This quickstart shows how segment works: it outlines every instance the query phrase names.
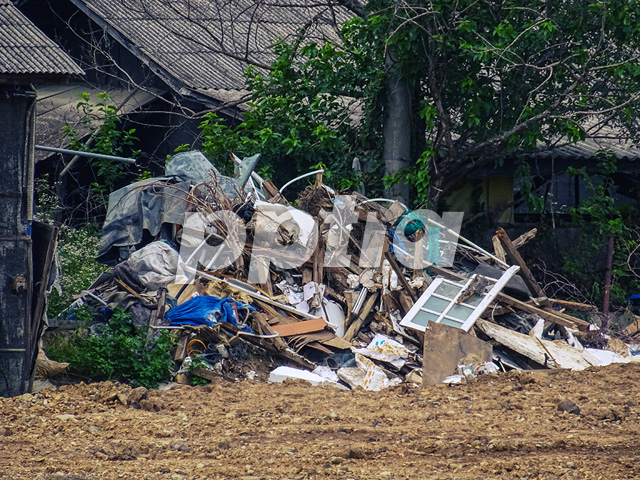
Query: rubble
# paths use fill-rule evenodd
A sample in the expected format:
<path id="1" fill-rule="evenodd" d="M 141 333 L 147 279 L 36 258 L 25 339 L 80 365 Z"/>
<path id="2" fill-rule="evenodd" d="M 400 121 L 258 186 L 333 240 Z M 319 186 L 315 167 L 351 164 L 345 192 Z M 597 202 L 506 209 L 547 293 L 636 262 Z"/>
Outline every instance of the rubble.
<path id="1" fill-rule="evenodd" d="M 514 369 L 584 368 L 589 366 L 631 362 L 637 349 L 619 341 L 607 350 L 584 348 L 578 339 L 598 327 L 563 311 L 595 311 L 593 306 L 547 297 L 517 250 L 535 235 L 535 229 L 512 242 L 501 228 L 493 240 L 494 255 L 434 219 L 413 215 L 400 202 L 332 191 L 322 180 L 322 171 L 313 172 L 316 180 L 291 204 L 274 184 L 252 173 L 259 158 L 234 159 L 241 167 L 237 178 L 225 177 L 208 165 L 202 154 L 178 154 L 167 163 L 166 176 L 135 183 L 111 195 L 99 259 L 114 266 L 112 273 L 101 276 L 79 301 L 131 312 L 134 324 L 147 327 L 149 343 L 160 329 L 168 329 L 180 338 L 175 352 L 176 382 L 188 383 L 193 375 L 207 380 L 253 378 L 279 382 L 289 378 L 306 380 L 313 385 L 327 384 L 375 391 L 404 382 L 428 385 L 469 381 L 479 375 Z M 247 360 L 249 351 L 264 367 L 237 368 Z M 637 321 L 625 327 L 629 336 L 640 332 Z"/>

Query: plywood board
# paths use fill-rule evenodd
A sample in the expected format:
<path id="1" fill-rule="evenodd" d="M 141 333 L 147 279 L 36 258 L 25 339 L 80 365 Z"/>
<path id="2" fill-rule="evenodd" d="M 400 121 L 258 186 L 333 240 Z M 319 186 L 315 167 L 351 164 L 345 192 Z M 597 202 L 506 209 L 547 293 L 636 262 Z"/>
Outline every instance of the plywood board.
<path id="1" fill-rule="evenodd" d="M 423 387 L 441 383 L 446 377 L 455 373 L 457 366 L 461 360 L 470 354 L 474 354 L 483 361 L 488 362 L 492 360 L 492 346 L 486 342 L 458 328 L 431 322 L 424 333 L 423 383 Z"/>
<path id="2" fill-rule="evenodd" d="M 273 325 L 271 328 L 275 331 L 282 337 L 305 334 L 308 333 L 317 332 L 323 330 L 327 325 L 326 321 L 322 318 L 316 318 L 316 319 L 280 325 Z"/>

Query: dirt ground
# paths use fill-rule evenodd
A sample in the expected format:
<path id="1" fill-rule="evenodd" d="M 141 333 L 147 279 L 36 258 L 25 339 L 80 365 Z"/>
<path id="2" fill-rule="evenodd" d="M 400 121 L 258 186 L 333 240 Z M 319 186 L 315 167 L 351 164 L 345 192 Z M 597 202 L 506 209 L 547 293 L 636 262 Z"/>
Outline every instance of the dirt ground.
<path id="1" fill-rule="evenodd" d="M 246 381 L 235 383 L 224 382 L 202 387 L 179 386 L 167 391 L 147 391 L 113 383 L 80 384 L 9 399 L 0 399 L 0 478 L 5 479 L 241 479 L 520 479 L 640 479 L 640 365 L 618 365 L 579 372 L 555 371 L 486 375 L 464 386 L 421 388 L 405 385 L 381 392 L 347 391 L 298 383 L 268 384 Z M 559 404 L 572 412 L 559 411 Z"/>

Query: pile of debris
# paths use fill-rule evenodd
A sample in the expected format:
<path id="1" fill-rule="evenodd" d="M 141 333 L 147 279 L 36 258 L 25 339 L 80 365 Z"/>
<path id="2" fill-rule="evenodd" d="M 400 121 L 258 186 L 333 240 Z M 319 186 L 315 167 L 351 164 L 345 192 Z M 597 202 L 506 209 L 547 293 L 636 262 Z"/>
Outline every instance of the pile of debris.
<path id="1" fill-rule="evenodd" d="M 501 228 L 494 238 L 494 254 L 460 236 L 440 218 L 410 211 L 398 201 L 368 198 L 351 192 L 337 192 L 323 183 L 322 170 L 298 178 L 279 189 L 253 172 L 259 156 L 239 161 L 236 178 L 223 176 L 198 152 L 176 154 L 167 164 L 165 176 L 136 183 L 111 194 L 98 260 L 114 266 L 111 273 L 104 274 L 76 301 L 129 312 L 136 325 L 147 326 L 150 340 L 160 329 L 168 329 L 180 337 L 174 356 L 177 367 L 175 382 L 188 383 L 194 376 L 210 380 L 244 378 L 278 381 L 294 378 L 346 388 L 377 390 L 404 382 L 430 385 L 443 382 L 460 383 L 478 375 L 514 369 L 564 368 L 581 369 L 594 365 L 634 361 L 635 347 L 605 336 L 591 322 L 566 314 L 564 310 L 580 312 L 586 319 L 598 313 L 594 306 L 547 298 L 517 250 L 536 234 L 534 230 L 512 241 Z M 292 207 L 284 192 L 291 183 L 313 174 L 316 181 L 305 189 Z M 598 336 L 602 349 L 583 347 Z"/>

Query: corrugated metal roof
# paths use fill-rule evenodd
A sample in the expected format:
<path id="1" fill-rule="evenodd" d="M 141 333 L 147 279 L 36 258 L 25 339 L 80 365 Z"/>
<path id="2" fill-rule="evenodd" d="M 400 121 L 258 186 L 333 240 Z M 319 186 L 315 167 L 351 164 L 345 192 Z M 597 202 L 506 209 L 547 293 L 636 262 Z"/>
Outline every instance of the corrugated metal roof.
<path id="1" fill-rule="evenodd" d="M 550 146 L 541 145 L 537 152 L 528 155 L 540 159 L 550 158 L 561 159 L 575 159 L 579 158 L 587 160 L 594 159 L 600 151 L 607 150 L 613 153 L 618 160 L 635 160 L 640 158 L 640 149 L 636 143 L 630 139 L 625 130 L 614 125 L 603 116 L 599 115 L 593 115 L 581 121 L 581 126 L 586 134 L 586 138 L 576 143 L 571 143 L 565 138 L 559 138 Z"/>
<path id="2" fill-rule="evenodd" d="M 352 16 L 342 7 L 317 6 L 320 2 L 312 0 L 273 0 L 267 3 L 254 0 L 71 0 L 99 23 L 105 23 L 129 43 L 128 47 L 138 56 L 143 55 L 188 89 L 216 98 L 216 91 L 245 90 L 244 72 L 249 64 L 269 65 L 275 58 L 270 48 L 278 37 L 293 37 L 299 29 L 313 19 L 318 19 L 308 31 L 308 37 L 321 41 L 337 40 L 339 26 Z"/>
<path id="3" fill-rule="evenodd" d="M 62 49 L 46 36 L 32 23 L 8 0 L 0 0 L 0 74 L 19 75 L 47 74 L 53 75 L 83 74 L 82 70 Z"/>
<path id="4" fill-rule="evenodd" d="M 589 138 L 574 144 L 568 144 L 556 147 L 552 149 L 544 149 L 537 153 L 529 155 L 540 159 L 549 158 L 562 158 L 573 159 L 577 158 L 592 159 L 596 158 L 598 152 L 604 150 L 608 150 L 612 152 L 618 160 L 637 160 L 640 156 L 640 149 L 637 145 L 630 141 L 605 138 Z"/>

